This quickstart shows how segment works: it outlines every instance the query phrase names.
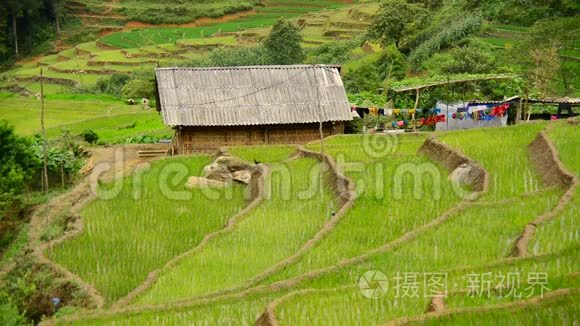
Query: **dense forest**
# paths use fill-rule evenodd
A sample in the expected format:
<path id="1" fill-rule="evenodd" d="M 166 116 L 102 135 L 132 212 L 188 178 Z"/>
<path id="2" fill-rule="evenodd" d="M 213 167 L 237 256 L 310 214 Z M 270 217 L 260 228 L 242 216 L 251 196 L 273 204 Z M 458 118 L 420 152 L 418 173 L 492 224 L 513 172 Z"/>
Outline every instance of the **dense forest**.
<path id="1" fill-rule="evenodd" d="M 61 21 L 64 15 L 64 0 L 4 0 L 0 5 L 0 63 L 16 57 L 27 55 L 42 46 L 46 46 L 47 41 L 54 40 L 60 31 L 61 27 Z"/>

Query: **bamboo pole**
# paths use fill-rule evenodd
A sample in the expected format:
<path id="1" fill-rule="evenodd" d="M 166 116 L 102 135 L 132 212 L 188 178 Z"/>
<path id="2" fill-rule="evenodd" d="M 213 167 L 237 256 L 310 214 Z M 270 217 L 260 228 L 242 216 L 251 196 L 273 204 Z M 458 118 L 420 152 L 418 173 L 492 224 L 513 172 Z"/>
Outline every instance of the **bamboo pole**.
<path id="1" fill-rule="evenodd" d="M 41 126 L 43 141 L 43 185 L 45 193 L 48 197 L 48 185 L 49 187 L 48 180 L 48 146 L 44 121 L 45 112 L 44 93 L 43 73 L 43 69 L 40 67 L 40 85 L 41 107 Z"/>
<path id="2" fill-rule="evenodd" d="M 420 98 L 420 91 L 418 88 L 416 91 L 416 99 L 414 107 L 413 116 L 412 114 L 413 125 L 413 129 L 416 130 L 416 112 L 419 104 Z"/>

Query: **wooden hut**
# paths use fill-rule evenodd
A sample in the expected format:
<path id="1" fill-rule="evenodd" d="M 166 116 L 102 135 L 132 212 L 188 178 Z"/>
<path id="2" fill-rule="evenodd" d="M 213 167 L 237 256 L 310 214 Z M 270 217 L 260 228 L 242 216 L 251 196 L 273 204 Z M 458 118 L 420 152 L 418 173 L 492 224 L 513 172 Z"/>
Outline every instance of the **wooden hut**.
<path id="1" fill-rule="evenodd" d="M 208 68 L 156 68 L 158 99 L 158 110 L 161 111 L 165 124 L 175 128 L 176 134 L 173 145 L 179 154 L 213 150 L 222 146 L 272 144 L 292 144 L 309 142 L 320 138 L 322 132 L 324 136 L 343 133 L 345 121 L 351 120 L 350 105 L 337 66 L 307 65 L 295 65 L 291 66 L 263 66 Z"/>

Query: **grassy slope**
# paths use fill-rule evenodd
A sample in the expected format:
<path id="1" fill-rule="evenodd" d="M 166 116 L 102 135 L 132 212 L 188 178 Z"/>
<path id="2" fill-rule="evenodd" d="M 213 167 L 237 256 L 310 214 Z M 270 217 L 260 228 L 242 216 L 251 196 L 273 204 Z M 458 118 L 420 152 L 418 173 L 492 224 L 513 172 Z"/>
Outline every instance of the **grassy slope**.
<path id="1" fill-rule="evenodd" d="M 369 156 L 362 148 L 363 137 L 357 136 L 338 137 L 330 140 L 326 150 L 339 162 L 364 164 L 364 171 L 346 171 L 356 184 L 365 185 L 358 190 L 359 195 L 354 205 L 331 234 L 318 246 L 312 250 L 298 263 L 270 278 L 268 282 L 284 279 L 315 269 L 331 265 L 343 259 L 356 256 L 395 239 L 409 231 L 427 223 L 457 203 L 459 199 L 454 193 L 447 179 L 447 170 L 431 165 L 437 172 L 442 181 L 440 185 L 431 178 L 425 177 L 421 196 L 415 197 L 412 177 L 408 173 L 403 181 L 403 195 L 399 197 L 393 191 L 396 181 L 395 176 L 399 168 L 404 165 L 419 166 L 430 162 L 426 159 L 414 155 L 424 140 L 423 136 L 404 137 L 402 142 L 397 146 L 397 152 L 379 159 Z M 376 178 L 383 181 L 377 185 Z M 435 197 L 438 191 L 441 198 Z"/>
<path id="2" fill-rule="evenodd" d="M 79 122 L 83 120 L 120 113 L 128 114 L 138 111 L 137 107 L 132 107 L 125 105 L 120 101 L 106 97 L 92 96 L 83 96 L 84 98 L 77 98 L 73 95 L 71 96 L 47 96 L 45 103 L 45 124 L 47 128 L 55 127 L 67 123 Z M 40 101 L 34 98 L 27 98 L 16 96 L 2 101 L 0 108 L 0 118 L 5 119 L 11 124 L 14 125 L 17 133 L 25 135 L 30 135 L 40 130 L 40 117 L 41 105 Z M 71 114 L 71 109 L 74 109 L 74 114 Z M 74 107 L 70 107 L 74 102 Z"/>
<path id="3" fill-rule="evenodd" d="M 406 244 L 396 251 L 377 256 L 370 261 L 302 285 L 302 287 L 326 288 L 356 283 L 358 279 L 365 271 L 375 269 L 385 272 L 391 281 L 397 272 L 433 272 L 460 266 L 475 266 L 499 259 L 507 254 L 511 245 L 525 224 L 538 215 L 554 207 L 561 194 L 560 189 L 512 204 L 487 208 L 473 208 L 455 217 L 450 221 L 415 241 Z M 395 300 L 391 293 L 383 300 L 374 301 L 361 297 L 356 289 L 338 294 L 331 292 L 309 296 L 288 307 L 284 306 L 281 313 L 289 324 L 305 322 L 307 317 L 310 322 L 334 321 L 342 324 L 383 321 L 404 316 L 422 314 L 426 305 L 425 300 Z M 512 132 L 530 134 L 522 139 L 497 137 L 512 130 L 488 130 L 490 137 L 486 144 L 479 142 L 465 143 L 467 148 L 461 147 L 465 153 L 471 147 L 471 152 L 478 153 L 481 158 L 494 154 L 498 144 L 502 144 L 511 150 L 511 160 L 518 161 L 520 170 L 529 164 L 525 150 L 535 134 L 526 128 Z M 507 178 L 506 183 L 520 183 L 522 176 L 514 173 L 504 175 L 501 171 L 490 169 L 493 178 L 501 175 Z M 496 181 L 492 186 L 492 193 L 505 196 L 518 195 Z M 447 136 L 447 141 L 457 141 L 466 136 L 476 136 L 477 132 L 470 131 L 462 133 L 452 133 Z M 502 159 L 496 154 L 485 162 L 490 166 L 502 166 Z M 577 266 L 561 270 L 573 271 Z"/>
<path id="4" fill-rule="evenodd" d="M 215 201 L 206 197 L 201 190 L 184 191 L 189 196 L 178 200 L 167 197 L 167 191 L 182 191 L 184 183 L 189 175 L 199 175 L 203 167 L 211 161 L 210 157 L 200 156 L 196 157 L 172 159 L 154 163 L 149 171 L 143 175 L 142 180 L 130 178 L 123 180 L 120 194 L 111 200 L 98 199 L 88 205 L 81 213 L 84 219 L 85 229 L 81 235 L 52 249 L 47 255 L 95 286 L 109 302 L 125 295 L 144 281 L 148 273 L 160 267 L 171 258 L 195 246 L 206 234 L 220 229 L 230 217 L 244 206 L 242 187 L 234 186 L 230 200 L 223 200 L 216 206 Z M 185 170 L 186 174 L 174 174 L 180 170 Z M 135 191 L 140 192 L 138 199 L 134 197 Z M 102 189 L 110 189 L 111 185 L 105 185 Z M 223 197 L 228 191 L 220 191 Z"/>
<path id="5" fill-rule="evenodd" d="M 302 159 L 271 166 L 272 175 L 266 189 L 271 188 L 271 196 L 252 212 L 229 233 L 213 241 L 201 252 L 194 256 L 185 258 L 176 268 L 161 277 L 151 290 L 136 301 L 140 303 L 164 303 L 199 295 L 225 288 L 241 285 L 250 278 L 265 270 L 270 266 L 293 254 L 319 230 L 330 217 L 332 207 L 336 206 L 329 189 L 322 196 L 317 190 L 303 200 L 299 197 L 301 192 L 318 187 L 319 171 L 317 161 L 310 159 Z M 203 271 L 203 272 L 192 273 L 191 271 Z M 286 172 L 291 180 L 285 177 Z"/>
<path id="6" fill-rule="evenodd" d="M 163 125 L 162 119 L 156 111 L 152 110 L 145 111 L 139 105 L 129 106 L 118 100 L 105 96 L 65 94 L 46 95 L 45 123 L 48 137 L 53 138 L 59 137 L 62 129 L 67 129 L 75 136 L 87 129 L 91 129 L 98 133 L 100 141 L 107 143 L 117 143 L 129 140 L 133 137 L 147 135 L 170 138 L 173 133 L 171 129 Z M 31 135 L 40 132 L 40 117 L 41 105 L 39 100 L 6 94 L 0 94 L 0 98 L 5 98 L 0 105 L 0 119 L 4 119 L 14 126 L 17 133 L 24 135 Z M 75 114 L 70 114 L 73 109 Z"/>
<path id="7" fill-rule="evenodd" d="M 412 323 L 409 325 L 446 325 L 471 324 L 475 323 L 483 325 L 546 325 L 550 324 L 555 325 L 559 325 L 572 324 L 580 318 L 578 311 L 578 306 L 580 306 L 580 295 L 560 298 L 530 307 L 524 307 L 513 309 L 503 309 L 491 311 L 458 314 L 447 317 Z"/>
<path id="8" fill-rule="evenodd" d="M 329 289 L 342 285 L 354 285 L 365 270 L 378 269 L 392 276 L 397 272 L 437 271 L 466 265 L 475 266 L 491 262 L 504 256 L 525 223 L 554 206 L 562 192 L 557 190 L 522 200 L 514 204 L 484 208 L 473 208 L 455 217 L 445 224 L 402 246 L 399 250 L 375 256 L 370 261 L 341 270 L 299 285 L 292 289 L 309 288 Z M 391 294 L 381 300 L 375 301 L 364 298 L 356 289 L 333 295 L 334 290 L 302 297 L 284 304 L 278 311 L 280 321 L 292 324 L 300 322 L 333 321 L 342 324 L 353 322 L 387 320 L 404 316 L 422 314 L 426 305 L 425 299 L 409 299 L 389 300 Z M 517 127 L 513 130 L 507 129 L 488 130 L 494 137 L 490 137 L 486 145 L 481 142 L 463 142 L 462 151 L 476 154 L 492 167 L 505 167 L 503 160 L 508 159 L 514 161 L 519 169 L 530 169 L 525 149 L 539 127 L 529 125 Z M 548 271 L 551 276 L 549 285 L 553 290 L 570 284 L 562 275 L 579 270 L 576 248 L 564 255 L 548 259 L 535 259 L 490 269 L 472 268 L 468 271 L 500 272 L 519 271 L 527 273 L 531 271 Z M 504 186 L 507 182 L 521 183 L 526 174 L 505 173 L 491 169 L 492 178 L 501 175 L 509 179 L 504 183 L 492 182 L 492 191 L 498 198 L 502 198 L 521 194 L 525 189 L 511 189 Z M 262 309 L 248 309 L 241 300 L 215 305 L 211 308 L 216 319 L 239 315 L 243 309 L 254 314 Z M 155 320 L 171 320 L 172 312 L 154 313 L 140 317 L 118 316 L 107 321 L 148 322 Z M 478 135 L 476 131 L 450 133 L 444 139 L 449 142 L 461 143 L 460 138 Z M 455 280 L 460 288 L 465 287 L 464 273 L 450 274 L 450 280 Z M 500 144 L 507 148 L 501 155 L 508 155 L 507 159 L 493 154 Z M 223 314 L 223 306 L 233 308 L 227 316 Z M 356 149 L 350 149 L 351 158 L 358 155 Z M 186 315 L 193 316 L 199 309 L 193 309 Z M 334 146 L 341 147 L 340 140 L 336 140 Z M 513 136 L 517 133 L 520 138 L 503 136 Z M 330 141 L 327 148 L 333 148 Z"/>
<path id="9" fill-rule="evenodd" d="M 499 200 L 540 189 L 540 180 L 533 170 L 527 151 L 527 145 L 531 143 L 539 131 L 544 127 L 543 123 L 528 125 L 521 125 L 504 129 L 482 129 L 444 133 L 440 135 L 441 139 L 453 147 L 458 148 L 467 156 L 479 162 L 492 174 L 490 180 L 490 190 L 483 198 L 488 199 Z"/>

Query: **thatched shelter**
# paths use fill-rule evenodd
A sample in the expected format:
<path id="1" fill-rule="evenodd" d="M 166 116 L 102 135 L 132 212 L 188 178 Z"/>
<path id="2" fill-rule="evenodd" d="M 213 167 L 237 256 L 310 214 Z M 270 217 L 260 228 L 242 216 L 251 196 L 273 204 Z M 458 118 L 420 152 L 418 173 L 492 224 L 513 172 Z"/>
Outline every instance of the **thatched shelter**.
<path id="1" fill-rule="evenodd" d="M 265 66 L 206 68 L 156 68 L 158 99 L 158 108 L 161 112 L 165 123 L 176 130 L 174 145 L 178 153 L 185 154 L 197 151 L 208 151 L 224 146 L 241 145 L 306 143 L 320 138 L 322 132 L 326 136 L 344 132 L 344 122 L 352 119 L 349 104 L 337 66 L 307 65 L 296 65 L 292 66 Z"/>

